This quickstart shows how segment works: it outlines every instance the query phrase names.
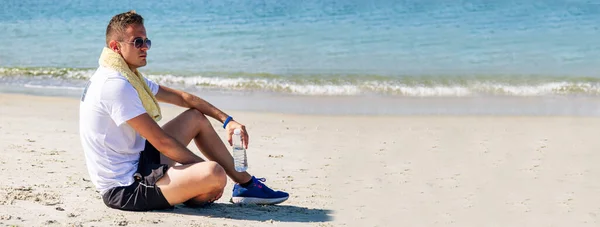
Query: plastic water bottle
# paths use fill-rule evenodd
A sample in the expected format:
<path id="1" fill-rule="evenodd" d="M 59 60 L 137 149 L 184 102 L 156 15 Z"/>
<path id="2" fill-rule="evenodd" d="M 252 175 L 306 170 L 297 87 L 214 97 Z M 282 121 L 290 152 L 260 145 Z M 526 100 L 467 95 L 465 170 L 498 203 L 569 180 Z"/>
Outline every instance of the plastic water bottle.
<path id="1" fill-rule="evenodd" d="M 234 134 L 232 138 L 232 155 L 234 160 L 234 164 L 236 171 L 241 172 L 247 171 L 248 165 L 246 151 L 244 147 L 243 147 L 241 131 L 240 129 L 234 129 Z"/>

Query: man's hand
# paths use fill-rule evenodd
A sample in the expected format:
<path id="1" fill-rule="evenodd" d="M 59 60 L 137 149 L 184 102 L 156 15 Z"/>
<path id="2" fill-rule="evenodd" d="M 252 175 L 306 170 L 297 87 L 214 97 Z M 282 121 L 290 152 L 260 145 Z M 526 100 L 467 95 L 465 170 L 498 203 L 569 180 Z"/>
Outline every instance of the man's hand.
<path id="1" fill-rule="evenodd" d="M 234 120 L 232 120 L 227 124 L 226 129 L 227 135 L 227 139 L 231 147 L 233 145 L 232 142 L 232 137 L 235 129 L 240 129 L 241 131 L 242 138 L 242 142 L 245 148 L 247 149 L 248 147 L 249 137 L 247 132 L 245 126 L 239 123 Z"/>

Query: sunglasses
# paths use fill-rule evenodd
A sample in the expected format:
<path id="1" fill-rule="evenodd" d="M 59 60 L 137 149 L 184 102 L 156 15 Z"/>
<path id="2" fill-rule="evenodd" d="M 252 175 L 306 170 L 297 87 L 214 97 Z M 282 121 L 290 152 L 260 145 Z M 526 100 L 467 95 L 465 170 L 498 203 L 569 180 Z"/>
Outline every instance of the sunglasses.
<path id="1" fill-rule="evenodd" d="M 148 49 L 152 48 L 151 47 L 151 40 L 146 38 L 147 39 L 142 39 L 141 37 L 137 37 L 131 42 L 124 42 L 127 43 L 133 43 L 135 48 L 142 48 L 143 45 L 146 44 Z"/>

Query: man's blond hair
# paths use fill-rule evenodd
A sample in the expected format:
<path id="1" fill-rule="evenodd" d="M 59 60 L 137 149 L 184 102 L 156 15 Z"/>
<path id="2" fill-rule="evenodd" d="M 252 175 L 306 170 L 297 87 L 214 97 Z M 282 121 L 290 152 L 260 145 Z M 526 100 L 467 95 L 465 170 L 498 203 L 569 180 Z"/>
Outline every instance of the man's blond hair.
<path id="1" fill-rule="evenodd" d="M 122 41 L 124 33 L 128 26 L 134 24 L 143 25 L 144 20 L 141 15 L 137 14 L 135 10 L 130 10 L 130 11 L 113 16 L 108 25 L 106 31 L 106 45 L 109 45 L 110 40 L 115 40 Z"/>

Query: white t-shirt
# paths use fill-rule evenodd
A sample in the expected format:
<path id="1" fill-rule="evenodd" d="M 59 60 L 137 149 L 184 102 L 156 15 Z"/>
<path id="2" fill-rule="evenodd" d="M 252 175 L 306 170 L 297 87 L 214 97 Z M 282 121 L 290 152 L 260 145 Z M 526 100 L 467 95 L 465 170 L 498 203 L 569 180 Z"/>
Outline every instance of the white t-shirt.
<path id="1" fill-rule="evenodd" d="M 136 171 L 141 151 L 145 148 L 145 139 L 125 122 L 146 112 L 134 87 L 118 71 L 100 66 L 90 79 L 81 97 L 80 104 L 80 117 L 79 121 L 80 137 L 85 156 L 87 166 L 91 181 L 103 195 L 110 188 L 121 186 L 128 186 L 134 182 L 133 175 Z M 145 78 L 144 79 L 155 96 L 159 89 L 159 85 Z"/>

